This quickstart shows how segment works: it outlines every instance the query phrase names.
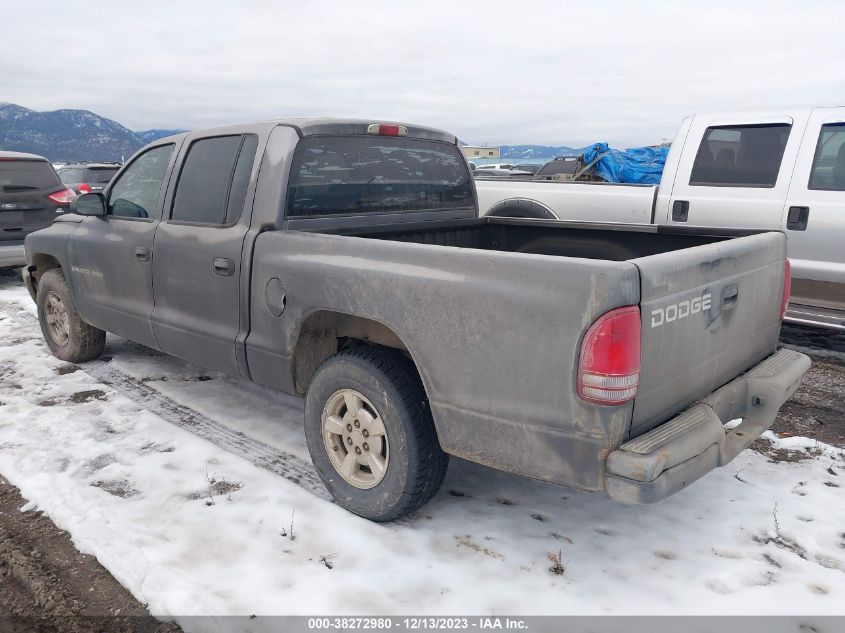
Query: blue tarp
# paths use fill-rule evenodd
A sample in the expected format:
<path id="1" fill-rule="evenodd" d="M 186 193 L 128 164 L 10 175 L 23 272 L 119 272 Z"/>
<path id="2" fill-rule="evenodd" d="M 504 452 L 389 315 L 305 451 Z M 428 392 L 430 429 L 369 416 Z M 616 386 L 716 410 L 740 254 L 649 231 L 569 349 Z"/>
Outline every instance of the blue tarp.
<path id="1" fill-rule="evenodd" d="M 590 169 L 590 173 L 609 182 L 620 183 L 649 184 L 659 184 L 664 167 L 669 148 L 665 146 L 632 148 L 624 150 L 610 149 L 607 143 L 597 143 L 587 148 L 583 153 L 583 160 L 585 165 L 590 163 L 600 155 L 595 165 Z"/>

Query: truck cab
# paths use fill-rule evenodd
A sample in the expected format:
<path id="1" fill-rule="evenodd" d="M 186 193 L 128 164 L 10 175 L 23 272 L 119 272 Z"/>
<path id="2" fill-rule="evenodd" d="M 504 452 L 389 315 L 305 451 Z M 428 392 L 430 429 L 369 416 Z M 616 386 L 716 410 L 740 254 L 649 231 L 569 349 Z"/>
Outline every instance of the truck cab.
<path id="1" fill-rule="evenodd" d="M 792 322 L 845 329 L 845 212 L 845 106 L 774 110 L 742 114 L 732 113 L 697 114 L 684 120 L 670 151 L 658 194 L 654 221 L 661 224 L 761 228 L 785 231 L 787 235 L 793 278 L 791 303 L 787 318 Z"/>

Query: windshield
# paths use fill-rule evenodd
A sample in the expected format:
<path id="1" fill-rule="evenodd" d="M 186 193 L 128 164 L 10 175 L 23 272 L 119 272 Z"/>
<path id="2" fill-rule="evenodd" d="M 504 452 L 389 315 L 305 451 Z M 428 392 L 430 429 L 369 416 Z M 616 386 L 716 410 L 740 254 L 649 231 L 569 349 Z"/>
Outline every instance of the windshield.
<path id="1" fill-rule="evenodd" d="M 61 183 L 52 166 L 48 162 L 41 160 L 0 160 L 0 190 L 7 192 L 37 190 L 59 187 Z"/>
<path id="2" fill-rule="evenodd" d="M 541 176 L 548 176 L 560 174 L 574 174 L 576 170 L 577 161 L 574 159 L 570 160 L 555 160 L 545 164 L 545 165 L 536 172 L 536 175 Z"/>
<path id="3" fill-rule="evenodd" d="M 472 209 L 475 205 L 473 185 L 465 160 L 456 146 L 448 143 L 398 137 L 369 136 L 325 137 L 306 137 L 300 142 L 294 161 L 288 195 L 288 216 L 315 216 L 372 213 L 392 213 L 465 209 Z"/>

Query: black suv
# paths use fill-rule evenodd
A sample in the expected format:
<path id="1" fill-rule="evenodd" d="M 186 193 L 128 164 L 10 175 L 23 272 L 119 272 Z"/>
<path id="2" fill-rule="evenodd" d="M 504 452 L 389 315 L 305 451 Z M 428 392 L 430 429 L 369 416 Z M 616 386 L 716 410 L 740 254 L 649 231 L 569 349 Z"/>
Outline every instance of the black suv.
<path id="1" fill-rule="evenodd" d="M 0 267 L 21 265 L 25 264 L 24 247 L 24 237 L 30 233 L 50 225 L 58 214 L 68 211 L 72 200 L 76 197 L 75 193 L 61 182 L 53 167 L 47 159 L 38 155 L 6 151 L 0 151 Z"/>
<path id="2" fill-rule="evenodd" d="M 73 189 L 78 194 L 102 191 L 122 165 L 120 163 L 104 162 L 91 162 L 83 161 L 62 165 L 57 171 L 62 182 Z"/>

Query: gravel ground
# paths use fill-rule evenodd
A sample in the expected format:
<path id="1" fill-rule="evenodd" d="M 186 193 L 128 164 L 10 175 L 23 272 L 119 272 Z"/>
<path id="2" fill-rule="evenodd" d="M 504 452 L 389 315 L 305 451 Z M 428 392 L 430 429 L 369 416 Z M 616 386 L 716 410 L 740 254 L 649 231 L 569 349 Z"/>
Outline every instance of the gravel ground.
<path id="1" fill-rule="evenodd" d="M 812 357 L 812 365 L 795 394 L 782 408 L 772 428 L 781 437 L 804 436 L 845 449 L 845 403 L 842 398 L 845 393 L 845 334 L 841 334 L 797 326 L 785 326 L 782 331 L 781 344 L 808 354 Z"/>
<path id="2" fill-rule="evenodd" d="M 96 631 L 121 631 L 141 633 L 172 633 L 180 630 L 177 625 L 158 621 L 92 557 L 78 552 L 67 533 L 59 529 L 41 513 L 21 510 L 26 502 L 4 478 L 0 477 L 0 614 L 0 630 L 59 632 Z"/>

